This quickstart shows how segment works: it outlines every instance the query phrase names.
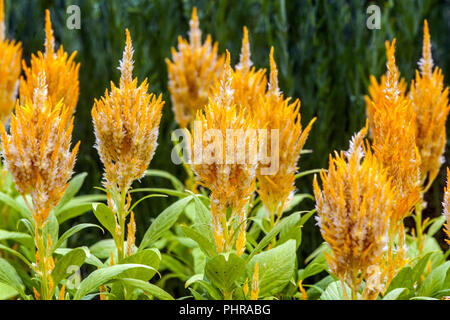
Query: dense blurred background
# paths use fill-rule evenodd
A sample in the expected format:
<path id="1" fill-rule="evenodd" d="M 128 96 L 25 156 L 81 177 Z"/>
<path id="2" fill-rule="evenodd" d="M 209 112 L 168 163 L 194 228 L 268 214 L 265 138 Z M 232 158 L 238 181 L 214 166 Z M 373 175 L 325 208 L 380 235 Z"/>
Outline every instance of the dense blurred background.
<path id="1" fill-rule="evenodd" d="M 286 95 L 302 99 L 301 111 L 304 125 L 314 116 L 318 118 L 305 145 L 312 153 L 303 155 L 300 161 L 301 170 L 325 167 L 330 151 L 348 148 L 348 140 L 365 122 L 365 100 L 370 74 L 378 77 L 385 72 L 385 40 L 397 39 L 397 60 L 402 76 L 410 83 L 421 55 L 423 19 L 428 19 L 430 25 L 434 62 L 443 69 L 447 86 L 450 78 L 450 0 L 399 0 L 395 1 L 305 0 L 274 1 L 268 0 L 213 1 L 165 0 L 47 0 L 5 0 L 7 36 L 22 42 L 25 58 L 28 65 L 31 54 L 43 49 L 44 39 L 44 9 L 50 9 L 56 39 L 68 52 L 77 51 L 76 60 L 81 63 L 80 76 L 80 96 L 77 108 L 74 140 L 82 142 L 76 166 L 76 172 L 89 172 L 81 193 L 100 192 L 93 187 L 101 185 L 102 166 L 96 151 L 93 147 L 94 137 L 90 112 L 95 98 L 99 98 L 110 85 L 110 81 L 118 82 L 119 77 L 118 64 L 124 47 L 125 27 L 130 29 L 135 51 L 135 74 L 141 82 L 146 76 L 150 79 L 150 92 L 163 93 L 165 103 L 160 130 L 159 145 L 150 168 L 166 170 L 184 179 L 184 170 L 170 161 L 172 145 L 170 134 L 177 126 L 174 120 L 167 84 L 167 70 L 164 59 L 170 56 L 170 48 L 176 45 L 179 34 L 186 38 L 192 7 L 197 5 L 202 34 L 210 33 L 219 44 L 220 53 L 230 49 L 233 64 L 237 63 L 241 44 L 242 28 L 245 24 L 249 30 L 253 62 L 257 67 L 268 68 L 270 47 L 274 45 L 276 61 L 279 67 L 280 86 Z M 149 225 L 151 218 L 160 213 L 173 199 L 148 199 L 136 209 L 138 242 Z M 444 167 L 426 197 L 428 205 L 425 213 L 428 217 L 440 215 L 443 187 L 445 180 Z M 323 241 L 312 218 L 304 230 L 299 263 Z M 375 3 L 381 7 L 381 29 L 370 30 L 366 27 L 367 7 Z M 81 8 L 81 30 L 70 30 L 66 27 L 67 7 L 74 4 Z M 135 185 L 150 187 L 170 187 L 166 181 L 158 178 L 147 177 Z M 82 239 L 71 240 L 88 245 L 104 235 L 92 231 L 81 234 Z M 311 176 L 297 181 L 299 192 L 311 192 Z M 95 217 L 90 213 L 78 219 L 82 221 L 94 221 Z M 315 204 L 309 200 L 301 205 L 310 210 Z"/>

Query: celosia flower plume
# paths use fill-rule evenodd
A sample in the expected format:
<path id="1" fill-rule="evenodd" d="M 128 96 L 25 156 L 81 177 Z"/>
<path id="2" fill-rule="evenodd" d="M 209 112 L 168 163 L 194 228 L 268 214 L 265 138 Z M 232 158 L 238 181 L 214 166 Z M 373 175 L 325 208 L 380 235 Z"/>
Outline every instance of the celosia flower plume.
<path id="1" fill-rule="evenodd" d="M 4 5 L 3 0 L 0 0 L 0 120 L 3 124 L 7 122 L 14 107 L 17 96 L 19 83 L 19 78 L 21 70 L 20 62 L 22 53 L 21 44 L 11 40 L 6 40 L 5 35 L 4 10 Z"/>
<path id="2" fill-rule="evenodd" d="M 448 97 L 449 91 L 448 87 L 444 87 L 444 81 L 442 71 L 439 67 L 433 68 L 433 63 L 429 30 L 427 21 L 425 19 L 424 24 L 424 33 L 422 57 L 419 62 L 420 72 L 417 69 L 415 79 L 411 83 L 410 97 L 413 108 L 416 114 L 416 143 L 420 153 L 421 163 L 420 169 L 422 184 L 428 177 L 428 185 L 431 185 L 438 173 L 443 160 L 442 156 L 445 150 L 446 138 L 446 121 L 450 108 Z"/>
<path id="3" fill-rule="evenodd" d="M 243 34 L 242 45 L 239 62 L 232 71 L 232 86 L 234 94 L 233 96 L 236 104 L 239 108 L 245 108 L 249 114 L 253 115 L 257 113 L 260 107 L 259 100 L 259 96 L 264 96 L 267 84 L 267 80 L 265 74 L 265 69 L 260 69 L 256 70 L 251 59 L 250 46 L 248 36 L 248 31 L 245 26 L 243 29 Z M 220 90 L 220 82 L 218 78 L 213 88 L 213 95 L 218 95 L 217 91 Z"/>
<path id="4" fill-rule="evenodd" d="M 203 186 L 211 190 L 212 229 L 218 252 L 230 251 L 234 243 L 233 239 L 234 232 L 238 232 L 236 243 L 236 250 L 238 255 L 242 254 L 245 248 L 246 206 L 255 189 L 255 181 L 257 162 L 249 159 L 250 155 L 256 155 L 257 137 L 246 136 L 247 129 L 256 128 L 254 121 L 246 115 L 246 110 L 237 107 L 233 99 L 232 80 L 232 72 L 229 53 L 227 51 L 227 58 L 221 78 L 221 86 L 218 96 L 211 97 L 208 104 L 203 111 L 197 113 L 194 129 L 191 129 L 193 140 L 193 148 L 192 153 L 194 157 L 191 162 L 193 169 Z M 232 132 L 238 135 L 239 142 L 235 143 L 234 139 L 228 139 L 227 132 Z M 245 161 L 240 161 L 234 157 L 244 153 Z M 227 211 L 230 207 L 232 212 L 231 218 L 227 218 Z M 210 135 L 209 141 L 205 136 Z"/>
<path id="5" fill-rule="evenodd" d="M 189 41 L 178 37 L 178 51 L 172 47 L 172 61 L 165 59 L 168 67 L 169 85 L 175 119 L 181 128 L 187 128 L 196 114 L 197 110 L 202 109 L 208 102 L 208 96 L 216 78 L 220 76 L 224 60 L 223 57 L 218 55 L 218 43 L 212 44 L 211 36 L 207 35 L 205 42 L 202 44 L 202 35 L 199 25 L 196 8 L 194 7 L 192 13 L 192 17 L 190 21 Z"/>
<path id="6" fill-rule="evenodd" d="M 45 74 L 43 72 L 38 78 L 38 84 L 34 92 L 33 99 L 26 99 L 25 103 L 17 104 L 15 114 L 11 116 L 10 135 L 6 133 L 4 126 L 0 125 L 2 136 L 3 156 L 6 167 L 11 174 L 17 189 L 24 197 L 29 193 L 31 197 L 33 216 L 38 227 L 44 225 L 52 208 L 57 205 L 64 193 L 72 174 L 73 167 L 78 149 L 79 143 L 70 152 L 71 137 L 73 126 L 73 118 L 70 109 L 61 101 L 54 103 L 48 96 Z"/>
<path id="7" fill-rule="evenodd" d="M 78 77 L 80 65 L 74 62 L 76 51 L 69 56 L 64 50 L 62 44 L 57 52 L 55 49 L 55 42 L 50 17 L 50 11 L 46 10 L 45 32 L 46 36 L 44 53 L 39 51 L 36 55 L 32 54 L 30 67 L 27 66 L 24 60 L 23 65 L 25 78 L 21 77 L 20 88 L 20 97 L 22 104 L 28 99 L 32 99 L 35 90 L 39 85 L 39 75 L 45 72 L 48 95 L 52 102 L 56 103 L 62 99 L 64 104 L 69 108 L 73 115 L 79 96 L 79 82 Z"/>
<path id="8" fill-rule="evenodd" d="M 260 164 L 257 175 L 259 184 L 258 192 L 266 208 L 271 215 L 271 219 L 278 215 L 279 219 L 283 210 L 289 203 L 295 189 L 295 174 L 298 169 L 297 165 L 301 151 L 306 141 L 308 135 L 315 120 L 315 118 L 310 121 L 306 128 L 302 128 L 301 122 L 300 105 L 299 98 L 290 104 L 290 98 L 284 98 L 278 87 L 278 70 L 273 55 L 273 48 L 271 48 L 270 57 L 270 65 L 271 69 L 270 76 L 269 88 L 267 92 L 262 98 L 257 111 L 255 110 L 255 118 L 257 115 L 260 125 L 267 129 L 267 154 L 272 154 L 272 148 L 277 149 L 275 159 L 270 159 L 269 163 Z M 276 172 L 264 172 L 270 170 L 267 168 L 273 168 Z M 272 129 L 276 134 L 272 137 Z M 271 163 L 276 160 L 279 164 Z"/>
<path id="9" fill-rule="evenodd" d="M 157 97 L 153 94 L 148 94 L 148 83 L 146 78 L 138 87 L 138 78 L 132 79 L 133 63 L 133 49 L 129 32 L 127 28 L 126 33 L 126 45 L 120 65 L 121 75 L 119 88 L 111 82 L 111 91 L 106 90 L 104 97 L 95 101 L 92 111 L 96 140 L 96 146 L 105 168 L 104 178 L 106 187 L 119 191 L 128 190 L 134 180 L 141 178 L 149 165 L 157 146 L 158 130 L 161 117 L 161 110 L 163 106 L 162 95 Z"/>
<path id="10" fill-rule="evenodd" d="M 374 154 L 377 159 L 387 171 L 398 191 L 398 195 L 395 204 L 396 210 L 392 227 L 396 228 L 403 218 L 409 214 L 414 206 L 420 199 L 420 179 L 419 174 L 420 156 L 416 147 L 415 140 L 415 118 L 413 109 L 410 100 L 403 96 L 399 80 L 399 74 L 398 69 L 395 63 L 395 38 L 392 44 L 386 41 L 387 58 L 388 58 L 386 78 L 383 90 L 375 100 L 367 99 L 367 105 L 370 125 L 372 129 Z"/>
<path id="11" fill-rule="evenodd" d="M 326 255 L 330 270 L 342 281 L 347 283 L 352 289 L 354 299 L 363 280 L 366 280 L 365 295 L 369 296 L 382 290 L 382 280 L 379 276 L 379 266 L 385 254 L 389 240 L 388 236 L 389 224 L 392 212 L 392 207 L 396 194 L 386 171 L 378 162 L 368 147 L 363 149 L 364 140 L 363 139 L 367 132 L 367 125 L 351 140 L 349 150 L 333 156 L 330 155 L 328 171 L 322 170 L 320 176 L 322 183 L 322 190 L 314 177 L 314 191 L 318 216 L 317 220 L 323 237 L 331 249 L 331 255 Z"/>

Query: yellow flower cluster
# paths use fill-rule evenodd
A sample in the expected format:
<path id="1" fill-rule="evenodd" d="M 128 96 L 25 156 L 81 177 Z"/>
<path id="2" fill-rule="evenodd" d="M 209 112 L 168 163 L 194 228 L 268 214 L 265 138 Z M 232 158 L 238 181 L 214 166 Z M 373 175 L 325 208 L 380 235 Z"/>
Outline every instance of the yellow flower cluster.
<path id="1" fill-rule="evenodd" d="M 55 104 L 62 99 L 63 103 L 69 108 L 71 114 L 73 114 L 79 97 L 79 82 L 78 77 L 80 64 L 73 61 L 77 52 L 73 52 L 70 56 L 64 51 L 63 46 L 60 46 L 59 50 L 55 53 L 55 41 L 51 23 L 49 10 L 46 10 L 45 32 L 46 36 L 45 45 L 45 53 L 39 52 L 35 55 L 32 55 L 30 68 L 23 61 L 23 66 L 25 78 L 22 77 L 20 83 L 20 97 L 21 103 L 25 103 L 27 99 L 32 99 L 35 91 L 39 84 L 39 75 L 45 73 L 46 82 L 48 93 L 48 98 Z"/>
<path id="2" fill-rule="evenodd" d="M 190 21 L 189 42 L 181 37 L 178 38 L 178 51 L 172 47 L 172 61 L 166 59 L 169 77 L 169 86 L 175 118 L 180 127 L 184 128 L 188 127 L 195 116 L 197 110 L 202 109 L 208 102 L 208 97 L 210 93 L 211 87 L 214 83 L 216 78 L 220 76 L 224 60 L 224 57 L 218 55 L 218 43 L 212 44 L 212 40 L 210 35 L 207 36 L 206 41 L 202 44 L 202 35 L 199 25 L 196 8 L 194 7 Z"/>
<path id="3" fill-rule="evenodd" d="M 420 171 L 422 184 L 428 178 L 428 186 L 433 182 L 439 171 L 440 167 L 443 162 L 442 155 L 444 153 L 446 141 L 446 121 L 450 108 L 448 99 L 449 89 L 444 87 L 442 70 L 438 67 L 433 69 L 433 61 L 431 53 L 431 47 L 429 30 L 427 21 L 425 19 L 424 26 L 424 33 L 422 57 L 419 62 L 420 72 L 416 71 L 415 81 L 412 81 L 409 94 L 416 117 L 416 143 L 419 150 L 421 161 Z"/>
<path id="4" fill-rule="evenodd" d="M 211 97 L 203 112 L 198 111 L 194 127 L 191 131 L 193 139 L 192 148 L 193 159 L 192 168 L 200 180 L 200 184 L 211 190 L 212 229 L 218 252 L 230 251 L 233 246 L 235 237 L 233 232 L 239 232 L 236 243 L 237 254 L 242 254 L 245 248 L 246 206 L 255 189 L 255 182 L 257 161 L 250 161 L 249 156 L 256 155 L 257 145 L 257 138 L 246 135 L 247 129 L 256 128 L 255 121 L 247 116 L 245 109 L 238 108 L 233 98 L 232 79 L 232 71 L 228 51 L 226 61 L 221 78 L 221 86 L 218 96 Z M 242 140 L 237 137 L 240 142 L 235 143 L 234 139 L 228 139 L 226 131 L 234 131 L 246 136 Z M 216 138 L 212 149 L 210 143 L 204 136 L 208 135 L 212 138 L 214 133 Z M 245 161 L 240 161 L 237 157 L 245 150 Z M 227 217 L 227 210 L 231 208 L 231 216 Z M 201 162 L 198 157 L 202 157 Z"/>
<path id="5" fill-rule="evenodd" d="M 4 1 L 0 0 L 0 76 L 0 120 L 3 124 L 7 122 L 14 107 L 17 94 L 21 69 L 20 62 L 22 53 L 21 44 L 14 41 L 5 39 L 4 7 Z"/>
<path id="6" fill-rule="evenodd" d="M 387 172 L 379 163 L 368 147 L 363 146 L 367 129 L 367 125 L 351 140 L 349 151 L 330 156 L 328 172 L 324 170 L 319 174 L 323 185 L 321 190 L 315 176 L 313 185 L 318 215 L 318 222 L 323 237 L 333 251 L 327 258 L 331 271 L 342 281 L 347 283 L 351 288 L 355 298 L 363 280 L 366 280 L 365 296 L 369 296 L 382 291 L 382 281 L 379 270 L 379 266 L 385 254 L 389 241 L 388 232 L 396 191 L 389 178 Z"/>
<path id="7" fill-rule="evenodd" d="M 106 90 L 104 96 L 100 100 L 96 100 L 92 109 L 92 115 L 96 140 L 96 147 L 105 168 L 104 177 L 104 185 L 108 190 L 108 203 L 115 216 L 115 239 L 119 256 L 119 262 L 126 255 L 132 255 L 135 245 L 135 236 L 136 228 L 133 211 L 131 212 L 128 226 L 127 243 L 127 253 L 124 249 L 125 222 L 131 203 L 131 198 L 128 192 L 133 181 L 144 176 L 145 171 L 151 162 L 157 146 L 158 133 L 164 102 L 161 95 L 148 94 L 148 83 L 146 78 L 138 87 L 138 79 L 133 77 L 133 50 L 130 34 L 127 28 L 126 33 L 126 44 L 120 64 L 121 77 L 119 87 L 116 87 L 111 81 L 111 91 Z"/>
<path id="8" fill-rule="evenodd" d="M 373 147 L 376 158 L 387 171 L 398 191 L 398 195 L 395 204 L 395 213 L 392 227 L 396 228 L 403 218 L 409 214 L 414 206 L 420 199 L 420 178 L 419 173 L 420 157 L 415 142 L 415 117 L 411 101 L 405 97 L 400 89 L 398 68 L 395 63 L 395 38 L 392 44 L 386 42 L 387 57 L 388 61 L 384 88 L 374 100 L 367 98 L 367 108 L 373 136 Z"/>
<path id="9" fill-rule="evenodd" d="M 30 194 L 33 206 L 32 211 L 37 226 L 44 226 L 51 210 L 60 200 L 67 186 L 72 173 L 73 166 L 78 149 L 79 143 L 70 152 L 71 137 L 73 126 L 73 118 L 70 109 L 61 101 L 54 103 L 48 96 L 45 73 L 39 76 L 33 99 L 26 99 L 25 103 L 17 104 L 15 114 L 11 115 L 10 136 L 6 132 L 4 126 L 0 125 L 2 137 L 3 155 L 7 169 L 11 174 L 18 190 L 25 199 L 26 194 Z"/>
<path id="10" fill-rule="evenodd" d="M 267 83 L 267 79 L 265 75 L 265 69 L 260 69 L 256 70 L 252 65 L 250 48 L 247 29 L 244 25 L 243 34 L 242 45 L 239 62 L 232 71 L 232 79 L 233 97 L 238 108 L 245 108 L 248 113 L 252 115 L 258 114 L 260 106 L 259 99 L 265 95 Z M 219 95 L 218 91 L 221 89 L 219 78 L 217 79 L 212 89 L 212 95 Z"/>
<path id="11" fill-rule="evenodd" d="M 306 128 L 302 129 L 300 110 L 300 102 L 298 99 L 291 104 L 290 98 L 284 98 L 278 87 L 278 72 L 273 55 L 273 48 L 271 48 L 270 57 L 270 65 L 271 69 L 269 86 L 268 90 L 260 100 L 259 110 L 254 112 L 255 117 L 259 120 L 260 127 L 267 129 L 267 153 L 271 154 L 273 148 L 279 151 L 275 158 L 268 161 L 261 160 L 257 173 L 258 181 L 258 192 L 264 204 L 270 215 L 271 219 L 275 218 L 280 219 L 283 211 L 289 204 L 295 189 L 295 174 L 298 169 L 297 165 L 300 154 L 313 123 L 315 122 L 315 118 L 310 121 Z M 275 137 L 271 135 L 273 129 L 276 133 Z M 275 169 L 275 172 L 270 172 L 270 168 Z M 275 160 L 278 164 L 271 163 Z"/>
<path id="12" fill-rule="evenodd" d="M 153 94 L 148 94 L 148 84 L 146 78 L 138 87 L 137 78 L 132 78 L 133 64 L 133 49 L 129 31 L 126 29 L 126 45 L 120 65 L 121 75 L 119 88 L 111 82 L 111 91 L 106 90 L 105 95 L 100 100 L 96 100 L 92 109 L 92 115 L 96 139 L 96 144 L 101 160 L 105 167 L 105 187 L 118 192 L 127 191 L 133 181 L 142 177 L 150 162 L 153 157 L 157 144 L 159 122 L 161 118 L 161 111 L 164 104 L 161 94 L 157 97 Z"/>

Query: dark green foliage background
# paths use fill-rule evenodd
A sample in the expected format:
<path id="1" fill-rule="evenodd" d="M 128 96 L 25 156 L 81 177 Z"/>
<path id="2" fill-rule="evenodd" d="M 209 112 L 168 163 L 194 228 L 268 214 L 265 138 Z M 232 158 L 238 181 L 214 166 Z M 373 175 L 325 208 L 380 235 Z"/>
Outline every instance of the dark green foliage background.
<path id="1" fill-rule="evenodd" d="M 427 0 L 369 1 L 320 0 L 316 1 L 300 0 L 279 1 L 261 0 L 220 1 L 130 0 L 115 1 L 105 0 L 40 1 L 22 0 L 6 0 L 7 35 L 22 42 L 27 63 L 31 54 L 44 47 L 44 10 L 49 7 L 57 40 L 69 52 L 77 50 L 76 60 L 80 62 L 80 99 L 77 107 L 74 141 L 82 140 L 76 167 L 77 172 L 87 171 L 89 175 L 82 189 L 83 193 L 99 192 L 92 187 L 100 186 L 102 167 L 96 151 L 93 147 L 94 139 L 90 111 L 95 97 L 99 98 L 110 85 L 111 80 L 117 82 L 119 77 L 118 64 L 124 47 L 125 27 L 130 29 L 135 50 L 135 74 L 141 81 L 146 77 L 150 78 L 150 92 L 163 93 L 166 104 L 160 129 L 159 146 L 150 167 L 165 170 L 184 178 L 183 167 L 174 165 L 170 160 L 171 147 L 170 133 L 175 127 L 167 85 L 167 70 L 164 59 L 170 55 L 170 47 L 176 45 L 178 35 L 186 36 L 191 9 L 195 4 L 198 8 L 201 27 L 205 34 L 209 32 L 220 45 L 220 52 L 230 49 L 233 64 L 238 61 L 243 25 L 249 28 L 253 62 L 256 66 L 268 68 L 270 46 L 274 46 L 276 59 L 280 70 L 280 85 L 285 94 L 301 100 L 304 126 L 314 115 L 318 118 L 305 146 L 314 152 L 301 157 L 300 168 L 304 170 L 326 166 L 329 152 L 347 147 L 349 138 L 364 125 L 365 103 L 363 97 L 366 93 L 370 74 L 380 76 L 385 70 L 385 52 L 384 41 L 397 38 L 397 61 L 402 75 L 410 83 L 421 53 L 423 19 L 427 18 L 430 24 L 434 60 L 444 71 L 447 86 L 450 75 L 450 1 Z M 140 205 L 136 212 L 138 237 L 142 237 L 150 222 L 172 200 L 151 199 Z M 426 213 L 431 216 L 440 215 L 440 204 L 445 178 L 442 171 L 425 199 L 430 203 Z M 301 255 L 305 258 L 322 240 L 312 219 L 304 230 Z M 375 3 L 381 6 L 382 19 L 380 30 L 370 30 L 366 28 L 367 6 Z M 70 30 L 66 27 L 67 7 L 76 3 L 81 9 L 81 30 Z M 165 180 L 147 177 L 135 185 L 169 187 Z M 90 244 L 102 237 L 101 233 L 84 233 L 77 243 Z M 298 192 L 311 192 L 311 177 L 298 180 Z M 95 220 L 89 213 L 80 220 Z M 305 208 L 313 208 L 314 202 L 304 203 Z"/>

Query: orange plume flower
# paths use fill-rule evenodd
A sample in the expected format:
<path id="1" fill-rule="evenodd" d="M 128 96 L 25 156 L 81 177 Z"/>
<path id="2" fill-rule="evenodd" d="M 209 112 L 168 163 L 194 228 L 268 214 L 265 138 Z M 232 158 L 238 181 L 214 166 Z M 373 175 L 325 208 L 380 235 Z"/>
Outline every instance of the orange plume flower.
<path id="1" fill-rule="evenodd" d="M 301 122 L 300 105 L 300 99 L 290 103 L 290 98 L 285 99 L 279 89 L 277 75 L 278 71 L 273 56 L 273 48 L 271 48 L 270 57 L 270 63 L 271 69 L 269 87 L 268 91 L 260 100 L 259 110 L 255 112 L 261 127 L 267 128 L 267 147 L 267 154 L 271 154 L 275 151 L 273 160 L 271 156 L 267 161 L 262 160 L 258 169 L 257 174 L 259 185 L 258 192 L 265 206 L 273 219 L 276 215 L 279 220 L 282 212 L 289 204 L 295 189 L 295 174 L 298 169 L 297 165 L 301 152 L 315 119 L 312 119 L 306 128 L 302 128 Z M 272 136 L 273 131 L 276 135 Z"/>
<path id="2" fill-rule="evenodd" d="M 238 108 L 245 108 L 249 114 L 256 115 L 260 106 L 259 96 L 264 96 L 267 84 L 267 80 L 265 74 L 265 69 L 260 69 L 256 71 L 251 60 L 251 55 L 247 29 L 244 25 L 243 34 L 242 45 L 239 62 L 232 71 L 232 87 L 234 94 L 234 100 Z M 213 88 L 213 95 L 218 95 L 217 91 L 220 90 L 220 81 L 217 79 Z"/>
<path id="3" fill-rule="evenodd" d="M 0 125 L 2 135 L 3 155 L 7 169 L 11 174 L 18 190 L 24 198 L 27 194 L 31 195 L 34 220 L 39 228 L 44 225 L 52 208 L 59 202 L 67 186 L 72 173 L 73 167 L 78 149 L 79 143 L 70 152 L 71 137 L 73 126 L 73 119 L 70 109 L 60 101 L 55 104 L 48 96 L 45 75 L 43 72 L 38 78 L 38 84 L 34 94 L 33 100 L 27 99 L 24 104 L 17 104 L 15 114 L 11 116 L 10 135 L 6 133 L 4 126 Z"/>
<path id="4" fill-rule="evenodd" d="M 4 7 L 3 0 L 0 0 L 0 80 L 0 120 L 3 124 L 7 122 L 14 107 L 19 84 L 19 78 L 21 70 L 20 62 L 22 53 L 21 44 L 14 41 L 5 39 Z"/>
<path id="5" fill-rule="evenodd" d="M 194 7 L 192 13 L 192 17 L 190 21 L 189 41 L 178 37 L 178 51 L 172 47 L 172 61 L 166 59 L 169 77 L 169 86 L 175 118 L 180 127 L 186 128 L 194 118 L 197 110 L 202 109 L 208 102 L 208 96 L 216 78 L 220 75 L 222 69 L 224 58 L 218 55 L 218 43 L 212 44 L 211 36 L 207 35 L 206 41 L 202 44 L 201 38 L 202 34 L 199 25 L 196 8 Z"/>
<path id="6" fill-rule="evenodd" d="M 413 108 L 416 114 L 416 143 L 420 153 L 421 159 L 421 165 L 420 169 L 422 182 L 423 184 L 428 176 L 428 186 L 433 182 L 439 171 L 440 167 L 444 160 L 442 156 L 445 150 L 446 138 L 446 121 L 450 108 L 448 97 L 449 91 L 448 87 L 444 88 L 444 84 L 442 70 L 437 67 L 433 69 L 433 61 L 431 53 L 431 47 L 429 30 L 427 21 L 425 20 L 422 58 L 419 62 L 420 72 L 416 71 L 415 81 L 413 80 L 411 86 L 410 97 Z"/>
<path id="7" fill-rule="evenodd" d="M 104 184 L 108 189 L 127 192 L 133 180 L 141 178 L 149 165 L 157 146 L 158 130 L 161 117 L 161 111 L 164 104 L 161 94 L 157 97 L 153 94 L 147 94 L 148 86 L 147 79 L 137 87 L 137 78 L 132 79 L 133 63 L 133 49 L 129 32 L 127 28 L 126 33 L 126 45 L 120 65 L 121 75 L 119 88 L 111 82 L 111 91 L 106 90 L 104 96 L 100 100 L 96 100 L 92 109 L 92 114 L 96 139 L 96 148 L 105 167 Z"/>
<path id="8" fill-rule="evenodd" d="M 355 298 L 362 281 L 366 279 L 366 283 L 380 283 L 373 278 L 380 274 L 376 271 L 384 256 L 388 243 L 389 222 L 391 218 L 392 208 L 396 193 L 386 172 L 372 154 L 369 147 L 363 148 L 363 139 L 367 132 L 367 123 L 366 127 L 353 137 L 348 152 L 335 153 L 334 158 L 330 155 L 328 171 L 322 170 L 320 176 L 322 183 L 321 190 L 315 176 L 314 181 L 314 191 L 318 216 L 318 223 L 323 237 L 328 244 L 332 251 L 331 255 L 326 255 L 331 271 L 342 281 L 347 283 L 352 289 Z M 378 292 L 382 289 L 377 285 L 372 285 L 367 290 Z"/>
<path id="9" fill-rule="evenodd" d="M 24 60 L 23 65 L 25 78 L 21 77 L 20 88 L 20 95 L 21 103 L 25 103 L 26 99 L 32 99 L 34 94 L 35 89 L 39 86 L 39 75 L 44 72 L 46 76 L 46 82 L 49 98 L 53 103 L 57 103 L 62 99 L 64 104 L 69 108 L 71 114 L 73 114 L 79 97 L 79 82 L 78 77 L 80 65 L 74 62 L 76 51 L 69 56 L 64 50 L 62 45 L 56 53 L 55 48 L 55 42 L 50 17 L 50 11 L 46 10 L 45 32 L 46 36 L 44 53 L 39 51 L 36 56 L 33 54 L 31 60 L 31 66 L 28 68 Z"/>
<path id="10" fill-rule="evenodd" d="M 249 159 L 256 155 L 257 137 L 249 134 L 250 129 L 257 128 L 253 119 L 247 117 L 245 109 L 238 109 L 233 99 L 232 80 L 232 73 L 229 53 L 227 52 L 226 63 L 222 74 L 221 85 L 218 96 L 212 97 L 204 110 L 197 113 L 194 129 L 191 129 L 193 139 L 191 164 L 202 185 L 211 190 L 212 229 L 218 252 L 230 251 L 234 241 L 233 230 L 239 229 L 236 244 L 237 255 L 242 254 L 245 248 L 246 206 L 254 191 L 257 159 Z M 230 207 L 232 212 L 231 217 L 227 220 L 227 211 Z"/>
<path id="11" fill-rule="evenodd" d="M 395 202 L 396 211 L 392 225 L 394 229 L 398 227 L 398 223 L 405 217 L 410 214 L 412 208 L 420 199 L 420 179 L 419 175 L 420 157 L 415 142 L 415 121 L 414 112 L 410 100 L 403 96 L 399 82 L 399 74 L 398 69 L 395 63 L 395 38 L 392 44 L 386 41 L 387 58 L 388 58 L 386 79 L 383 90 L 375 100 L 367 99 L 367 105 L 370 125 L 372 129 L 374 154 L 377 159 L 387 171 L 398 191 L 398 197 Z"/>

